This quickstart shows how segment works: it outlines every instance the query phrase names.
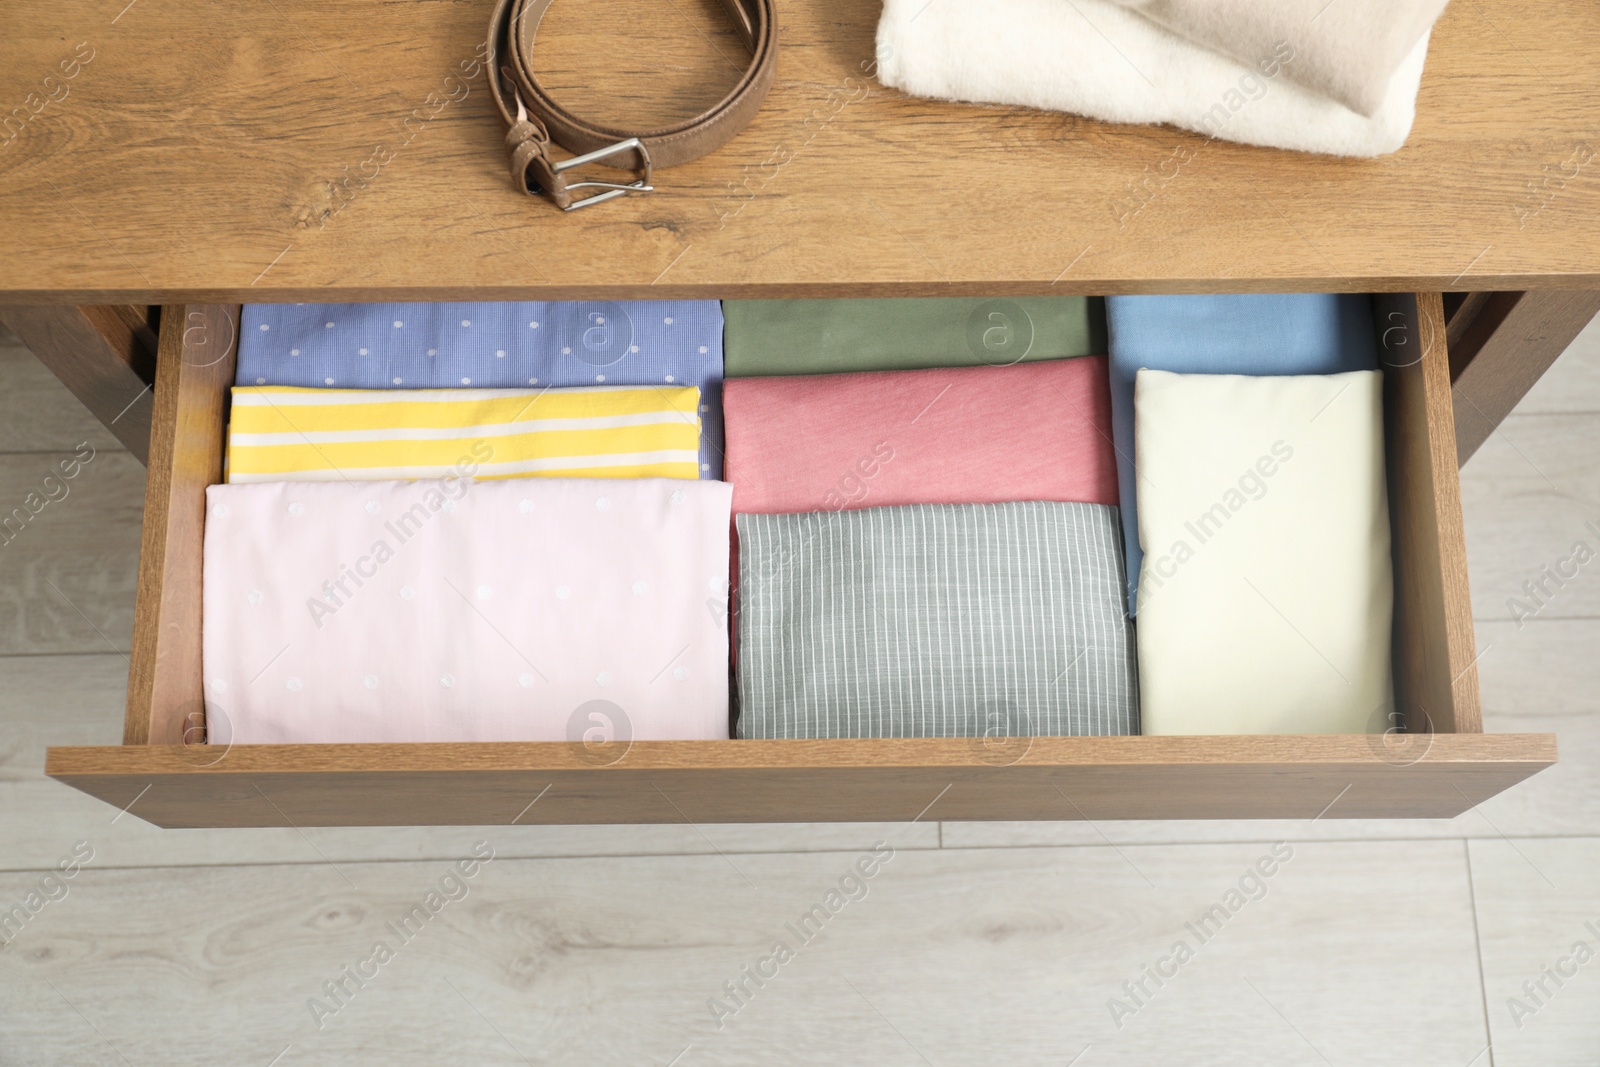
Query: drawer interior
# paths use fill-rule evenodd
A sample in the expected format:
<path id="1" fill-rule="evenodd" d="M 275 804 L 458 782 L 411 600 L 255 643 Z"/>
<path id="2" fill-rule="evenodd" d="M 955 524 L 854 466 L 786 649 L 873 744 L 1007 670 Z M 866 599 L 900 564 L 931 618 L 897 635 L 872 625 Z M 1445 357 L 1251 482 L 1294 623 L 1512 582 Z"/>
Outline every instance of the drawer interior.
<path id="1" fill-rule="evenodd" d="M 163 311 L 124 745 L 49 750 L 48 774 L 161 826 L 357 825 L 827 821 L 938 819 L 1331 818 L 1452 816 L 1555 762 L 1554 736 L 1484 734 L 1482 730 L 1442 303 L 1439 294 L 1390 294 L 1373 299 L 1385 375 L 1386 438 L 1395 584 L 1394 649 L 1396 703 L 1402 721 L 1385 734 L 1343 735 L 635 742 L 596 747 L 563 743 L 206 746 L 201 679 L 201 557 L 206 486 L 220 481 L 228 392 L 233 380 L 239 308 L 221 305 L 179 306 Z"/>

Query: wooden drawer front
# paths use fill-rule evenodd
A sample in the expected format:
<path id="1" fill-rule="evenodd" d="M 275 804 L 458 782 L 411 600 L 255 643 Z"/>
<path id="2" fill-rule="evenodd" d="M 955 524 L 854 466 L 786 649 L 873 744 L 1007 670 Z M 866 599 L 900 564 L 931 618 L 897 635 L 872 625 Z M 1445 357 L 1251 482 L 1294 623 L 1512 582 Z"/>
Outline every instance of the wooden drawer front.
<path id="1" fill-rule="evenodd" d="M 359 825 L 907 820 L 911 819 L 1328 818 L 1453 816 L 1555 762 L 1553 735 L 1483 735 L 1467 577 L 1443 311 L 1439 294 L 1376 296 L 1376 328 L 1382 338 L 1395 576 L 1395 682 L 1406 731 L 1384 736 L 1165 737 L 638 742 L 597 750 L 561 743 L 205 747 L 201 673 L 201 566 L 205 487 L 220 480 L 227 393 L 233 377 L 238 307 L 181 305 L 163 311 L 127 718 L 123 746 L 49 750 L 48 774 L 161 826 Z"/>

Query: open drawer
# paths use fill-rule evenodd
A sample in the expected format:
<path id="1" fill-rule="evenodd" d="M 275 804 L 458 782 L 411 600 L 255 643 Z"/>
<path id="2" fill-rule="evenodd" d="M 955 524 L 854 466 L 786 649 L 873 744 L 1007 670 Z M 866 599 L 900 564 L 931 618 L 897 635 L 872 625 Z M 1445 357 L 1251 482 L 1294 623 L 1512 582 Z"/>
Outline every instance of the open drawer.
<path id="1" fill-rule="evenodd" d="M 228 390 L 233 378 L 238 307 L 176 306 L 163 312 L 125 738 L 119 747 L 51 748 L 47 774 L 158 825 L 169 827 L 566 823 L 1091 819 L 1452 817 L 1556 761 L 1553 735 L 1487 735 L 1482 732 L 1443 313 L 1438 293 L 1374 298 L 1386 374 L 1385 401 L 1395 580 L 1394 656 L 1396 701 L 1404 722 L 1386 734 L 1354 735 L 633 742 L 604 745 L 528 743 L 207 746 L 201 685 L 201 566 L 205 487 L 220 480 Z"/>

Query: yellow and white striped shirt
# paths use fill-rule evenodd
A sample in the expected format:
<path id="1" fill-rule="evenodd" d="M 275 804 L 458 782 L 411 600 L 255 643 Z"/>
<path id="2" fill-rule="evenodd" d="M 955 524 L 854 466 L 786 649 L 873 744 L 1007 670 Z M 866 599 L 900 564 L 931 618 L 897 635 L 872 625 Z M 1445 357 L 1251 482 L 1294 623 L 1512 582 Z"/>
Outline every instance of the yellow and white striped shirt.
<path id="1" fill-rule="evenodd" d="M 607 386 L 540 389 L 343 390 L 267 386 L 233 388 L 226 465 L 227 482 L 366 480 L 439 478 L 451 474 L 461 463 L 476 461 L 476 478 L 527 477 L 698 478 L 699 390 L 691 386 Z"/>

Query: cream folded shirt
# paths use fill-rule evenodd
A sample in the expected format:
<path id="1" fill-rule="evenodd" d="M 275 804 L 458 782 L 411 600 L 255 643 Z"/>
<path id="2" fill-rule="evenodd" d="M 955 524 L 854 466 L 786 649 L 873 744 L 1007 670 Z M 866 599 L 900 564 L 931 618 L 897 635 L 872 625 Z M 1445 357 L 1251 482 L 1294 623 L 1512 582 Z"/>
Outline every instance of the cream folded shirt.
<path id="1" fill-rule="evenodd" d="M 1289 79 L 1342 103 L 1361 114 L 1372 116 L 1382 107 L 1391 78 L 1441 14 L 1448 0 L 1168 0 L 1114 0 L 1187 38 L 1247 64 L 1273 54 L 1280 41 L 1293 45 L 1297 58 L 1283 69 Z"/>
<path id="2" fill-rule="evenodd" d="M 1139 538 L 1145 554 L 1139 584 L 1137 640 L 1143 732 L 1151 735 L 1368 733 L 1390 726 L 1392 576 L 1383 433 L 1382 374 L 1372 370 L 1320 376 L 1189 375 L 1141 369 L 1135 387 Z"/>
<path id="3" fill-rule="evenodd" d="M 1019 105 L 1074 113 L 1110 122 L 1171 124 L 1223 140 L 1336 155 L 1367 157 L 1394 152 L 1403 145 L 1410 131 L 1427 47 L 1426 35 L 1405 55 L 1373 116 L 1364 115 L 1291 80 L 1285 73 L 1300 57 L 1292 45 L 1243 63 L 1199 45 L 1110 0 L 1010 0 L 1000 8 L 986 0 L 886 0 L 877 33 L 878 75 L 883 84 L 915 95 L 961 101 Z"/>

